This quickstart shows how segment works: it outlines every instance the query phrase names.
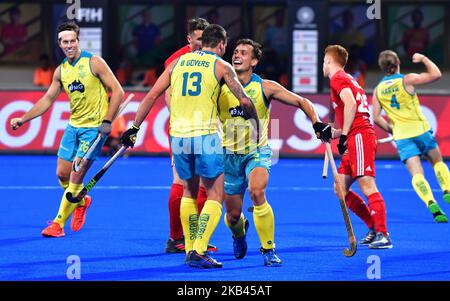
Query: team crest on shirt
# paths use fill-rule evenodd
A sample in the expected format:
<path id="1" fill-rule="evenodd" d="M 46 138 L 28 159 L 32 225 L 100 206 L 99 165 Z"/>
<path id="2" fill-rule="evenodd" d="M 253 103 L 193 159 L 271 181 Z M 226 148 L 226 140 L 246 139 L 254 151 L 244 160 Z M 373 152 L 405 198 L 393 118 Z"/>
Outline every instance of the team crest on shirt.
<path id="1" fill-rule="evenodd" d="M 84 71 L 85 67 L 84 65 L 80 65 L 78 68 L 78 74 L 79 78 L 84 79 L 86 75 L 86 72 Z"/>
<path id="2" fill-rule="evenodd" d="M 72 82 L 72 83 L 68 85 L 68 90 L 69 88 L 70 93 L 77 91 L 81 93 L 83 93 L 85 91 L 85 87 L 84 86 L 79 80 L 76 80 Z"/>
<path id="3" fill-rule="evenodd" d="M 254 89 L 250 89 L 246 91 L 246 92 L 250 98 L 251 98 L 254 103 L 256 103 L 256 96 L 255 98 L 256 91 Z"/>

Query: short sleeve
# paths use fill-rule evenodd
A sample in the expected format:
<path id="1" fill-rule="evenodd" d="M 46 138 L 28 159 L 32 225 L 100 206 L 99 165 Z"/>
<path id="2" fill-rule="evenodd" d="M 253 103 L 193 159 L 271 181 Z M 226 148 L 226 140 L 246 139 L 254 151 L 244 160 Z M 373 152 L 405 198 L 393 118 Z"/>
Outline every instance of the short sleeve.
<path id="1" fill-rule="evenodd" d="M 333 79 L 331 83 L 331 88 L 335 91 L 337 95 L 340 95 L 341 91 L 346 88 L 350 88 L 351 90 L 352 85 L 350 81 L 350 79 L 343 77 L 340 76 Z"/>

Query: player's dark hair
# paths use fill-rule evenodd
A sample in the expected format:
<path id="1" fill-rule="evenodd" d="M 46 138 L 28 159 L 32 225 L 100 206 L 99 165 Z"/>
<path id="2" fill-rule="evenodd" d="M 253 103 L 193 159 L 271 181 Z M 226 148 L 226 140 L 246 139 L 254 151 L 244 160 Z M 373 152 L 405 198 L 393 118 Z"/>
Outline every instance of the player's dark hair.
<path id="1" fill-rule="evenodd" d="M 222 40 L 222 42 L 226 42 L 228 38 L 228 36 L 226 30 L 221 26 L 217 24 L 211 24 L 204 29 L 202 36 L 202 47 L 208 47 L 215 48 Z"/>
<path id="2" fill-rule="evenodd" d="M 73 21 L 69 21 L 59 25 L 57 29 L 57 37 L 61 31 L 74 31 L 76 34 L 78 39 L 80 31 L 80 29 L 78 25 Z M 59 41 L 59 36 L 58 39 Z"/>
<path id="3" fill-rule="evenodd" d="M 397 55 L 394 51 L 389 50 L 385 50 L 380 53 L 378 59 L 378 64 L 381 70 L 385 72 L 386 74 L 390 75 L 396 73 L 400 61 Z"/>
<path id="4" fill-rule="evenodd" d="M 241 39 L 236 42 L 236 47 L 240 45 L 248 45 L 252 46 L 253 50 L 252 54 L 253 58 L 255 58 L 259 61 L 262 55 L 262 45 L 252 39 L 244 38 L 245 39 Z"/>
<path id="5" fill-rule="evenodd" d="M 337 63 L 343 67 L 347 64 L 348 58 L 348 53 L 346 49 L 343 46 L 339 45 L 331 45 L 327 46 L 324 52 L 325 55 L 330 54 L 334 59 Z"/>
<path id="6" fill-rule="evenodd" d="M 187 25 L 187 30 L 188 34 L 192 34 L 194 31 L 199 30 L 204 31 L 205 29 L 209 24 L 209 23 L 206 19 L 198 17 L 197 18 L 193 18 L 188 20 Z"/>

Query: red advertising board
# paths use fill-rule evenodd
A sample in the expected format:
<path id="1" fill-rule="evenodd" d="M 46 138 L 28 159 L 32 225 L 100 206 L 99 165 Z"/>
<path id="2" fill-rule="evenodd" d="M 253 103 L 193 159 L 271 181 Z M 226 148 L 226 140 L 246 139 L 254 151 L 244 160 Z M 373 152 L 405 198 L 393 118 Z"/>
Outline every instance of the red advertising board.
<path id="1" fill-rule="evenodd" d="M 10 118 L 20 116 L 42 97 L 45 92 L 39 91 L 0 91 L 0 151 L 10 153 L 29 151 L 53 153 L 57 151 L 61 138 L 69 117 L 69 105 L 66 94 L 62 93 L 47 112 L 16 131 L 12 131 L 9 126 Z M 283 105 L 275 101 L 272 105 L 272 112 L 270 130 L 270 143 L 274 151 L 279 151 L 280 155 L 306 156 L 311 155 L 324 155 L 324 146 L 315 138 L 310 122 L 300 109 Z M 157 102 L 141 127 L 135 147 L 131 152 L 148 153 L 166 153 L 168 149 L 168 143 L 167 132 L 169 113 L 162 97 Z M 432 96 L 428 95 L 420 97 L 422 109 L 430 124 L 444 156 L 450 157 L 450 119 L 445 117 L 450 115 L 450 96 Z M 321 119 L 327 121 L 329 109 L 329 95 L 321 94 L 317 95 L 306 95 L 314 104 Z M 135 96 L 133 100 L 122 113 L 129 125 L 132 121 L 140 101 L 145 96 L 145 92 L 134 92 Z M 377 152 L 379 156 L 397 156 L 393 143 L 380 144 Z M 383 138 L 388 135 L 376 127 L 379 138 Z"/>

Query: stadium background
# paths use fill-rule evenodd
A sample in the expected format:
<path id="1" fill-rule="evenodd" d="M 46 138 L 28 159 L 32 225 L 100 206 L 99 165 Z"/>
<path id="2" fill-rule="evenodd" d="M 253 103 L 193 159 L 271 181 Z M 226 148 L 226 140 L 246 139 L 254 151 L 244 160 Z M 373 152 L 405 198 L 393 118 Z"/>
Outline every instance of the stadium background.
<path id="1" fill-rule="evenodd" d="M 377 53 L 388 48 L 398 51 L 402 60 L 402 72 L 418 72 L 424 68 L 419 64 L 412 66 L 403 37 L 411 26 L 414 12 L 419 11 L 423 14 L 422 26 L 428 33 L 429 39 L 422 52 L 434 60 L 443 72 L 443 78 L 437 82 L 418 90 L 424 112 L 433 129 L 444 156 L 450 158 L 450 123 L 444 118 L 450 114 L 449 94 L 450 76 L 448 72 L 449 62 L 448 52 L 450 41 L 448 16 L 450 5 L 449 1 L 434 1 L 424 4 L 419 1 L 383 1 L 381 8 L 381 19 L 368 19 L 367 12 L 371 5 L 365 1 L 313 1 L 316 10 L 327 10 L 328 14 L 316 14 L 314 22 L 318 33 L 318 39 L 307 45 L 302 44 L 308 55 L 298 57 L 293 40 L 298 21 L 295 13 L 299 7 L 313 2 L 305 1 L 100 1 L 82 0 L 78 20 L 82 28 L 81 47 L 102 55 L 116 73 L 125 64 L 130 76 L 123 84 L 126 92 L 133 92 L 136 96 L 124 113 L 125 119 L 130 123 L 140 101 L 151 86 L 151 82 L 143 84 L 146 72 L 150 70 L 154 78 L 161 72 L 164 60 L 174 51 L 185 44 L 186 20 L 195 16 L 200 16 L 223 25 L 230 34 L 230 42 L 225 59 L 230 59 L 234 41 L 242 37 L 251 37 L 264 45 L 264 55 L 256 71 L 265 78 L 277 80 L 288 88 L 298 91 L 316 103 L 321 119 L 328 120 L 328 80 L 324 80 L 321 74 L 322 48 L 329 43 L 340 43 L 351 49 L 357 46 L 354 57 L 364 71 L 363 82 L 370 102 L 371 92 L 382 75 L 377 66 Z M 7 125 L 10 118 L 20 115 L 42 96 L 45 89 L 33 85 L 33 69 L 38 66 L 40 54 L 48 54 L 52 65 L 57 66 L 63 57 L 57 45 L 54 32 L 58 23 L 68 18 L 66 13 L 70 6 L 63 1 L 27 1 L 11 2 L 7 1 L 0 4 L 0 27 L 5 27 L 10 20 L 11 10 L 20 10 L 20 21 L 26 29 L 26 36 L 23 42 L 10 50 L 0 44 L 0 153 L 55 153 L 68 116 L 67 96 L 63 92 L 48 113 L 14 133 Z M 315 156 L 323 154 L 325 148 L 314 138 L 312 130 L 301 111 L 274 103 L 271 130 L 271 146 L 283 156 Z M 166 155 L 168 150 L 167 130 L 168 112 L 162 100 L 158 100 L 154 111 L 148 116 L 136 146 L 131 152 L 147 155 Z M 159 29 L 153 46 L 136 44 L 134 30 L 146 18 Z M 378 157 L 396 157 L 395 146 L 389 143 L 378 147 Z M 379 139 L 387 135 L 377 128 Z M 304 72 L 296 70 L 296 66 L 306 67 Z M 343 34 L 349 26 L 351 34 Z"/>
<path id="2" fill-rule="evenodd" d="M 90 193 L 93 200 L 84 229 L 76 234 L 66 227 L 66 238 L 45 240 L 40 234 L 47 220 L 53 218 L 62 194 L 55 175 L 57 148 L 69 115 L 67 97 L 63 92 L 48 112 L 13 133 L 8 125 L 11 117 L 19 116 L 41 97 L 46 89 L 33 85 L 33 72 L 42 53 L 48 54 L 54 67 L 62 60 L 54 34 L 57 23 L 66 18 L 67 5 L 64 0 L 7 1 L 0 1 L 0 195 L 4 201 L 0 214 L 0 280 L 68 280 L 72 254 L 81 257 L 81 280 L 90 280 L 245 281 L 302 280 L 450 280 L 449 224 L 437 224 L 413 190 L 408 172 L 398 159 L 394 146 L 390 143 L 379 145 L 378 156 L 394 160 L 377 161 L 377 184 L 386 200 L 389 231 L 394 243 L 393 250 L 378 253 L 360 246 L 355 257 L 345 258 L 341 251 L 348 243 L 340 207 L 333 191 L 333 178 L 321 179 L 324 148 L 313 135 L 310 124 L 299 110 L 273 103 L 271 146 L 283 157 L 299 157 L 279 160 L 272 168 L 267 194 L 276 216 L 276 245 L 284 266 L 269 271 L 263 266 L 252 214 L 245 213 L 251 224 L 248 237 L 249 250 L 244 261 L 234 259 L 230 232 L 221 220 L 211 240 L 219 249 L 216 259 L 225 263 L 223 269 L 212 271 L 195 271 L 184 265 L 184 254 L 170 255 L 163 253 L 169 230 L 167 202 L 172 178 L 170 161 L 167 156 L 167 111 L 162 100 L 158 100 L 142 129 L 135 149 L 127 151 L 142 155 L 119 159 Z M 126 109 L 124 116 L 129 123 L 149 87 L 144 85 L 146 73 L 158 74 L 165 58 L 185 43 L 185 26 L 187 18 L 201 16 L 225 26 L 232 38 L 225 59 L 229 60 L 235 39 L 250 36 L 263 44 L 265 54 L 256 72 L 267 78 L 276 80 L 314 101 L 322 119 L 327 120 L 329 96 L 328 81 L 321 77 L 322 50 L 328 43 L 353 43 L 353 62 L 365 71 L 364 84 L 369 100 L 373 89 L 382 76 L 375 59 L 381 50 L 393 48 L 401 55 L 403 72 L 421 72 L 423 64 L 409 64 L 407 36 L 411 33 L 413 15 L 423 15 L 422 26 L 429 37 L 422 50 L 439 65 L 444 75 L 439 81 L 418 89 L 423 109 L 445 157 L 450 158 L 450 56 L 450 1 L 381 1 L 381 19 L 368 19 L 366 13 L 370 5 L 363 0 L 347 1 L 256 1 L 169 1 L 81 1 L 82 17 L 79 21 L 82 27 L 81 47 L 102 55 L 116 74 L 121 67 L 132 74 L 124 86 L 126 94 L 135 93 L 134 101 Z M 148 17 L 159 31 L 155 47 L 139 46 L 133 40 L 133 29 Z M 18 12 L 22 38 L 14 47 L 5 47 L 6 32 L 12 12 Z M 434 193 L 445 212 L 450 211 L 442 199 L 432 166 L 424 163 L 424 169 Z M 305 4 L 317 12 L 312 22 L 299 24 L 297 12 Z M 374 254 L 382 263 L 382 272 L 378 279 L 368 271 Z M 364 224 L 350 213 L 357 239 L 367 234 Z M 95 163 L 85 178 L 87 182 L 109 158 L 103 156 Z M 294 30 L 316 30 L 305 42 L 294 45 L 294 39 L 301 39 L 306 36 Z M 351 35 L 343 34 L 345 26 L 350 26 Z M 246 195 L 244 209 L 252 203 Z M 380 139 L 387 136 L 377 128 Z"/>

